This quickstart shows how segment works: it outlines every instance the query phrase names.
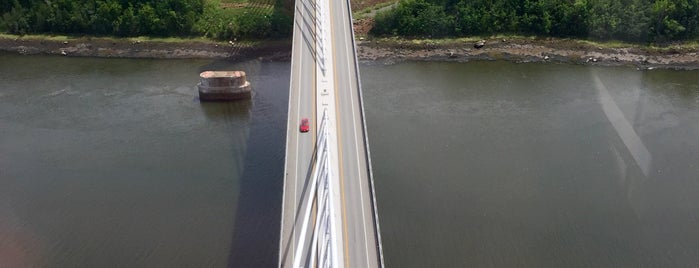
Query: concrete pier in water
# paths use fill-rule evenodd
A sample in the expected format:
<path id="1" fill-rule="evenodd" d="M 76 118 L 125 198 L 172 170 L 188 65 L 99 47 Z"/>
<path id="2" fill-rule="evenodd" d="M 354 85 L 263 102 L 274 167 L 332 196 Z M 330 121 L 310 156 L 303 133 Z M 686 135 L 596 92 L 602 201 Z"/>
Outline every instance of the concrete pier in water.
<path id="1" fill-rule="evenodd" d="M 247 99 L 251 97 L 252 90 L 250 83 L 246 79 L 246 74 L 242 71 L 205 71 L 200 74 L 200 83 L 196 86 L 198 87 L 199 95 L 201 101 L 227 101 L 243 99 Z"/>

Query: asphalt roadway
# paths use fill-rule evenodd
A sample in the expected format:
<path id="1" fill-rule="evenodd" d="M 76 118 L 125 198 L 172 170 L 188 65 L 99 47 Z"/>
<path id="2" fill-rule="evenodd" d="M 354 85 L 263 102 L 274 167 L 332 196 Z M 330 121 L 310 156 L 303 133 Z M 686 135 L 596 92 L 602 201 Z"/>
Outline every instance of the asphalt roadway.
<path id="1" fill-rule="evenodd" d="M 316 85 L 315 34 L 314 8 L 309 1 L 297 0 L 295 6 L 295 10 L 293 34 L 293 49 L 292 53 L 287 135 L 284 187 L 280 244 L 279 267 L 293 267 L 294 255 L 299 238 L 301 226 L 303 196 L 308 193 L 304 191 L 311 175 L 312 159 L 317 130 L 315 105 Z M 310 130 L 306 133 L 301 133 L 298 126 L 303 118 L 309 118 L 310 124 Z"/>
<path id="2" fill-rule="evenodd" d="M 382 267 L 381 253 L 370 173 L 361 100 L 350 16 L 349 3 L 344 0 L 328 0 L 328 9 L 330 32 L 329 49 L 332 66 L 328 66 L 329 74 L 334 75 L 333 84 L 335 102 L 334 115 L 337 143 L 339 178 L 342 219 L 342 256 L 341 261 L 344 267 Z M 295 8 L 291 78 L 290 83 L 284 194 L 280 243 L 280 267 L 292 267 L 295 249 L 301 228 L 303 201 L 312 171 L 313 153 L 318 121 L 316 81 L 319 75 L 316 66 L 315 3 L 307 0 L 297 0 Z M 302 118 L 309 118 L 311 127 L 309 133 L 300 133 L 299 124 Z"/>

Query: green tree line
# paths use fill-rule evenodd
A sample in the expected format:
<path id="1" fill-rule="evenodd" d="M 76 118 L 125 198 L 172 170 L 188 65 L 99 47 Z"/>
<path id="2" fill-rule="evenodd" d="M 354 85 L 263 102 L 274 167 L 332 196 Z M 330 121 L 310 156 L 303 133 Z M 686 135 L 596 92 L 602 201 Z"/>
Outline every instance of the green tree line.
<path id="1" fill-rule="evenodd" d="M 262 3 L 259 5 L 253 5 L 249 8 L 234 10 L 226 10 L 219 8 L 219 1 L 207 1 L 204 12 L 199 21 L 195 26 L 195 33 L 212 38 L 230 40 L 236 38 L 254 39 L 267 38 L 281 38 L 290 37 L 293 23 L 293 17 L 289 10 L 285 8 L 281 0 L 279 0 L 269 9 L 267 3 Z"/>
<path id="2" fill-rule="evenodd" d="M 16 34 L 41 33 L 106 35 L 115 36 L 206 36 L 223 39 L 243 38 L 248 39 L 255 39 L 275 37 L 285 37 L 290 35 L 292 21 L 290 15 L 280 7 L 250 9 L 243 12 L 225 13 L 217 1 L 203 0 L 1 0 L 0 5 L 0 31 Z"/>
<path id="3" fill-rule="evenodd" d="M 600 40 L 608 40 L 612 39 L 637 42 L 664 42 L 674 40 L 693 39 L 699 37 L 699 0 L 401 0 L 395 8 L 378 14 L 371 33 L 378 36 L 395 35 L 413 37 L 433 37 L 501 34 L 521 34 L 546 36 L 590 38 Z"/>

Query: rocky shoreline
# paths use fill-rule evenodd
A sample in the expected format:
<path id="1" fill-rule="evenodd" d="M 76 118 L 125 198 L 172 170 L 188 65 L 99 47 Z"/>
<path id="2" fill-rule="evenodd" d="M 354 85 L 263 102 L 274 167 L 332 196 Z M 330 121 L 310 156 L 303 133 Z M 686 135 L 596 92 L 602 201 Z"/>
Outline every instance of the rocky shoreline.
<path id="1" fill-rule="evenodd" d="M 657 68 L 691 70 L 699 69 L 699 52 L 695 49 L 676 47 L 650 49 L 641 47 L 615 48 L 604 48 L 568 40 L 544 39 L 521 39 L 515 40 L 491 39 L 485 40 L 485 46 L 476 49 L 471 42 L 455 42 L 439 45 L 432 43 L 417 44 L 406 42 L 379 40 L 369 41 L 357 41 L 357 50 L 359 61 L 372 61 L 388 64 L 403 61 L 442 61 L 465 62 L 476 60 L 503 60 L 515 62 L 547 62 L 610 66 L 634 66 L 640 69 L 650 69 Z M 256 44 L 239 44 L 235 42 L 222 43 L 199 41 L 179 41 L 175 42 L 155 41 L 144 41 L 131 39 L 92 38 L 88 37 L 53 40 L 44 38 L 0 37 L 0 50 L 27 55 L 32 54 L 52 54 L 56 55 L 117 58 L 162 58 L 166 59 L 199 58 L 211 58 L 236 60 L 255 59 L 270 61 L 282 61 L 289 60 L 291 51 L 291 43 L 287 41 L 261 42 Z"/>
<path id="2" fill-rule="evenodd" d="M 357 47 L 359 58 L 363 60 L 380 61 L 389 63 L 402 60 L 423 61 L 442 61 L 465 62 L 476 60 L 502 60 L 520 63 L 529 62 L 547 62 L 606 66 L 633 66 L 640 69 L 652 69 L 656 68 L 690 70 L 699 69 L 699 51 L 692 49 L 680 48 L 658 49 L 645 49 L 641 47 L 613 48 L 603 48 L 568 40 L 515 40 L 494 39 L 485 41 L 485 45 L 477 49 L 473 42 L 469 42 L 461 44 L 433 45 L 429 43 L 420 45 L 400 43 L 388 44 L 373 41 L 359 42 Z"/>
<path id="3" fill-rule="evenodd" d="M 120 58 L 147 58 L 170 59 L 184 59 L 201 58 L 243 60 L 258 58 L 265 60 L 286 60 L 290 58 L 291 45 L 289 41 L 268 42 L 260 44 L 230 42 L 226 43 L 198 41 L 176 41 L 172 42 L 131 39 L 127 38 L 123 39 L 83 37 L 64 40 L 56 40 L 33 37 L 24 38 L 20 37 L 12 38 L 6 38 L 0 37 L 0 51 L 30 55 L 38 54 L 89 57 Z"/>

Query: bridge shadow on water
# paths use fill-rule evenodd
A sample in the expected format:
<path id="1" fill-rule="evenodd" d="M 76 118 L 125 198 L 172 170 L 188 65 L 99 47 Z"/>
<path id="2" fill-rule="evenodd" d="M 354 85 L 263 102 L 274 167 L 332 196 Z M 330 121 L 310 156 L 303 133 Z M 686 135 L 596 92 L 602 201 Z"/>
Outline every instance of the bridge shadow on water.
<path id="1" fill-rule="evenodd" d="M 254 92 L 250 114 L 250 127 L 248 136 L 242 176 L 240 180 L 240 191 L 233 229 L 230 251 L 228 258 L 228 267 L 276 267 L 278 263 L 280 229 L 285 151 L 289 76 L 288 69 L 280 71 L 278 67 L 260 66 L 257 74 L 249 74 L 248 79 L 253 85 Z"/>

